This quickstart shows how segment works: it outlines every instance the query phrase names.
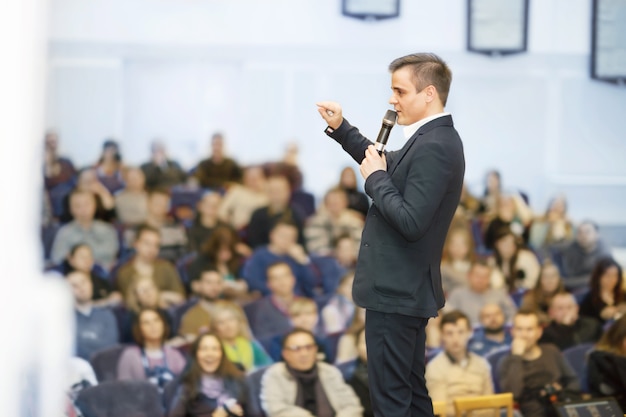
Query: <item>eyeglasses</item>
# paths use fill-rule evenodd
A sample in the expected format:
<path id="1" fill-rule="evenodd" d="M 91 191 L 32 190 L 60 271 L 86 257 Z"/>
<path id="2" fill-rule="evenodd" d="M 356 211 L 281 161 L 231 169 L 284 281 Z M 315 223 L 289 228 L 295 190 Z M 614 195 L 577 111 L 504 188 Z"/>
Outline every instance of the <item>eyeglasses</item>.
<path id="1" fill-rule="evenodd" d="M 317 348 L 317 346 L 315 343 L 311 344 L 310 344 L 298 346 L 285 346 L 284 349 L 292 352 L 309 351 L 310 351 Z"/>

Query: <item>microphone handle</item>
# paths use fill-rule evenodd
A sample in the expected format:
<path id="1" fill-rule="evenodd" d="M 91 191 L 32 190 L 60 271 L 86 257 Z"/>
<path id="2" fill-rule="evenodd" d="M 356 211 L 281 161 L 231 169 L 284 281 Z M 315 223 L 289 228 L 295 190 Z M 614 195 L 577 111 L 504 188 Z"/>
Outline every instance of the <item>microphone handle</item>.
<path id="1" fill-rule="evenodd" d="M 375 147 L 381 157 L 383 152 L 389 136 L 391 129 L 394 126 L 389 126 L 385 124 L 383 124 L 376 140 Z"/>

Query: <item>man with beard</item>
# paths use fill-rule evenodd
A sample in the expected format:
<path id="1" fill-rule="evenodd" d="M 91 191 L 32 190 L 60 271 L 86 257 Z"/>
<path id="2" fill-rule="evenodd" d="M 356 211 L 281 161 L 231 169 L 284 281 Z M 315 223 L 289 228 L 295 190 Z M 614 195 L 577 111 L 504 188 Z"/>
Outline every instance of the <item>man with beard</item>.
<path id="1" fill-rule="evenodd" d="M 222 276 L 216 269 L 207 269 L 202 272 L 199 279 L 194 285 L 194 289 L 200 298 L 198 302 L 186 312 L 182 318 L 179 334 L 184 337 L 189 341 L 193 341 L 197 335 L 210 329 L 213 304 L 222 294 L 224 287 L 224 281 Z"/>
<path id="2" fill-rule="evenodd" d="M 501 307 L 498 304 L 490 303 L 484 305 L 480 311 L 480 326 L 474 330 L 474 334 L 469 343 L 469 350 L 479 355 L 484 357 L 490 353 L 504 346 L 510 346 L 512 339 L 509 328 L 505 326 L 505 316 Z"/>

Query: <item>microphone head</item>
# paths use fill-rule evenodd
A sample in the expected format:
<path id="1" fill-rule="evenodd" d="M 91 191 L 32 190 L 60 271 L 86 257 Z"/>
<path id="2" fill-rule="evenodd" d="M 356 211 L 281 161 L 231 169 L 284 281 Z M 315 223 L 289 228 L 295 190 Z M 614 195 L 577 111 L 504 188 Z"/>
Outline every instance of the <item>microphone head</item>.
<path id="1" fill-rule="evenodd" d="M 383 119 L 383 124 L 392 127 L 395 125 L 397 118 L 397 113 L 393 110 L 387 110 Z"/>

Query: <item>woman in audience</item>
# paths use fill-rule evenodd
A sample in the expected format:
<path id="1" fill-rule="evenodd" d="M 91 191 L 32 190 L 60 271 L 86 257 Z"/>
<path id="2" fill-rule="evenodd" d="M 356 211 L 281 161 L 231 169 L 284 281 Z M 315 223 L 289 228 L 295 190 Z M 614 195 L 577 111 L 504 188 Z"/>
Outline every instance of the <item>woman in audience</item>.
<path id="1" fill-rule="evenodd" d="M 596 350 L 590 353 L 587 366 L 588 374 L 588 380 L 590 392 L 593 396 L 603 397 L 610 396 L 615 397 L 624 412 L 626 412 L 626 315 L 622 315 L 621 318 L 614 322 L 602 337 L 596 347 Z"/>
<path id="2" fill-rule="evenodd" d="M 122 301 L 122 297 L 120 293 L 113 290 L 109 282 L 106 271 L 100 266 L 95 264 L 91 247 L 85 243 L 79 243 L 71 248 L 66 259 L 60 266 L 59 270 L 65 275 L 73 271 L 77 270 L 88 274 L 91 279 L 93 287 L 93 295 L 94 305 L 101 306 L 113 306 L 118 304 Z"/>
<path id="3" fill-rule="evenodd" d="M 525 293 L 522 299 L 520 308 L 536 310 L 543 324 L 547 324 L 548 320 L 548 311 L 552 298 L 559 293 L 565 292 L 564 284 L 557 267 L 548 258 L 542 265 L 540 271 L 538 280 L 534 288 Z"/>
<path id="4" fill-rule="evenodd" d="M 212 326 L 215 332 L 222 341 L 227 356 L 230 361 L 240 366 L 246 371 L 271 364 L 272 360 L 259 343 L 253 339 L 246 316 L 240 306 L 231 301 L 219 300 L 214 304 L 212 316 L 213 320 Z"/>
<path id="5" fill-rule="evenodd" d="M 212 333 L 204 333 L 197 338 L 190 349 L 190 363 L 183 375 L 167 414 L 168 417 L 213 417 L 244 416 L 246 407 L 246 397 L 247 393 L 243 374 L 227 357 L 224 346 L 217 335 Z"/>
<path id="6" fill-rule="evenodd" d="M 114 195 L 117 216 L 120 223 L 126 227 L 137 226 L 145 222 L 147 218 L 148 194 L 145 188 L 145 175 L 141 169 L 136 167 L 128 167 L 125 172 L 125 187 Z"/>
<path id="7" fill-rule="evenodd" d="M 347 270 L 355 268 L 358 256 L 358 252 L 359 248 L 354 239 L 348 234 L 342 234 L 335 239 L 334 238 L 332 256 L 336 259 L 339 265 Z"/>
<path id="8" fill-rule="evenodd" d="M 553 198 L 549 203 L 547 210 L 543 216 L 533 220 L 530 230 L 529 244 L 533 249 L 550 256 L 550 251 L 563 246 L 572 241 L 574 237 L 574 227 L 567 215 L 567 202 L 565 196 L 561 194 Z"/>
<path id="9" fill-rule="evenodd" d="M 489 170 L 485 177 L 485 189 L 482 197 L 480 200 L 479 212 L 484 215 L 488 219 L 496 215 L 498 202 L 502 189 L 501 177 L 499 171 L 495 170 Z"/>
<path id="10" fill-rule="evenodd" d="M 95 167 L 99 181 L 106 187 L 108 191 L 112 194 L 120 190 L 124 187 L 124 182 L 122 174 L 123 169 L 122 158 L 120 152 L 118 143 L 113 140 L 109 139 L 104 142 L 101 155 Z"/>
<path id="11" fill-rule="evenodd" d="M 321 313 L 324 331 L 328 335 L 342 332 L 346 330 L 350 324 L 355 313 L 355 305 L 352 299 L 352 286 L 354 279 L 354 272 L 351 271 L 343 275 L 340 281 L 335 294 L 329 300 L 323 308 Z"/>
<path id="12" fill-rule="evenodd" d="M 338 342 L 337 351 L 335 359 L 335 364 L 339 364 L 357 359 L 358 353 L 356 348 L 357 342 L 357 335 L 365 325 L 365 309 L 360 307 L 356 307 L 354 316 L 350 325 L 346 331 L 340 338 Z"/>
<path id="13" fill-rule="evenodd" d="M 590 281 L 590 290 L 580 303 L 580 314 L 597 319 L 602 323 L 616 319 L 626 312 L 626 298 L 622 287 L 623 279 L 622 270 L 619 264 L 611 258 L 603 258 L 598 261 L 592 273 Z"/>
<path id="14" fill-rule="evenodd" d="M 489 223 L 486 228 L 484 235 L 484 244 L 487 249 L 494 249 L 495 241 L 499 230 L 505 226 L 509 228 L 516 237 L 520 238 L 525 247 L 528 243 L 530 226 L 533 218 L 533 214 L 530 208 L 518 193 L 500 195 L 498 200 L 496 216 Z"/>
<path id="15" fill-rule="evenodd" d="M 338 186 L 345 191 L 348 197 L 348 208 L 356 211 L 360 213 L 364 216 L 366 215 L 369 208 L 369 200 L 366 194 L 357 189 L 357 178 L 354 169 L 351 167 L 345 167 L 341 172 Z"/>
<path id="16" fill-rule="evenodd" d="M 529 250 L 521 248 L 517 236 L 506 226 L 498 230 L 494 235 L 494 254 L 490 257 L 489 261 L 498 273 L 492 282 L 492 288 L 507 288 L 509 292 L 513 293 L 520 289 L 530 289 L 534 287 L 539 277 L 540 266 L 537 258 L 535 254 Z"/>
<path id="17" fill-rule="evenodd" d="M 199 278 L 201 271 L 208 269 L 215 269 L 221 274 L 224 279 L 224 296 L 228 298 L 246 299 L 248 287 L 246 282 L 240 278 L 241 269 L 245 258 L 239 252 L 241 244 L 236 232 L 229 226 L 225 225 L 221 225 L 216 227 L 210 237 L 202 244 L 200 252 L 197 257 L 189 266 L 188 272 L 192 283 Z"/>
<path id="18" fill-rule="evenodd" d="M 117 370 L 117 376 L 119 380 L 147 380 L 162 390 L 169 381 L 173 380 L 175 376 L 181 373 L 185 366 L 185 357 L 177 350 L 164 344 L 169 335 L 169 326 L 166 319 L 159 310 L 152 308 L 143 309 L 136 315 L 132 330 L 133 336 L 137 346 L 129 346 L 122 353 L 119 360 Z"/>
<path id="19" fill-rule="evenodd" d="M 441 275 L 444 292 L 449 294 L 454 288 L 467 286 L 467 275 L 472 264 L 475 259 L 475 252 L 473 239 L 469 230 L 466 227 L 458 226 L 450 229 L 447 235 L 443 250 L 441 265 Z"/>
<path id="20" fill-rule="evenodd" d="M 356 344 L 357 356 L 354 369 L 350 375 L 347 375 L 347 383 L 353 388 L 359 399 L 364 409 L 363 417 L 374 417 L 374 415 L 371 404 L 367 370 L 367 351 L 365 337 L 365 328 L 362 328 L 356 335 Z"/>

